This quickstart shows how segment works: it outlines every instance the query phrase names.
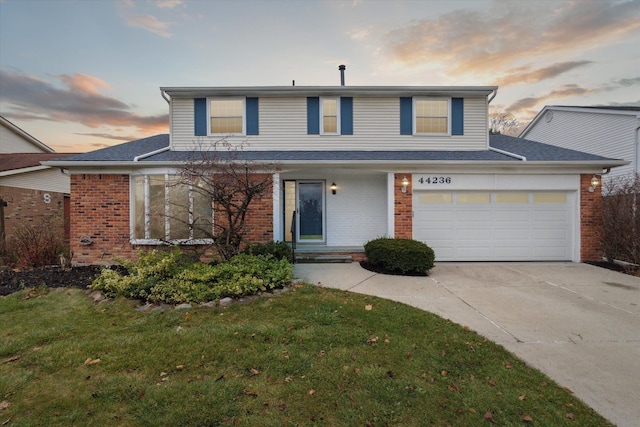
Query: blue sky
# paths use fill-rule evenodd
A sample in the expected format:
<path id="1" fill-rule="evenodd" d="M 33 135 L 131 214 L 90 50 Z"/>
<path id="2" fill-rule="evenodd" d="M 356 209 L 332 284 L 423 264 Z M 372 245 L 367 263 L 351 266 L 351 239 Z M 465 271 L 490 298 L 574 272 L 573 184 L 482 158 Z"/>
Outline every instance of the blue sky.
<path id="1" fill-rule="evenodd" d="M 168 105 L 160 96 L 159 86 L 226 86 L 287 85 L 339 85 L 338 64 L 346 64 L 346 85 L 500 85 L 500 89 L 490 108 L 493 113 L 511 113 L 524 125 L 545 105 L 640 105 L 640 0 L 508 1 L 375 1 L 371 0 L 325 1 L 91 0 L 0 0 L 0 114 L 59 152 L 82 152 L 168 131 Z"/>

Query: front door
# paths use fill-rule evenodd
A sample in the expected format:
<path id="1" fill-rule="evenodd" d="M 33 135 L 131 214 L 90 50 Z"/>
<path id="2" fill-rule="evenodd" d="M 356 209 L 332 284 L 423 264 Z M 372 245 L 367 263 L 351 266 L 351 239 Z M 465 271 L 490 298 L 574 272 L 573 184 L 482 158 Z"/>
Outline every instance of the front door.
<path id="1" fill-rule="evenodd" d="M 291 241 L 295 230 L 296 241 L 304 243 L 317 243 L 325 241 L 325 193 L 323 181 L 285 181 L 284 185 L 285 223 L 285 241 Z M 295 227 L 291 227 L 293 219 L 295 222 Z M 295 215 L 292 214 L 295 208 Z"/>

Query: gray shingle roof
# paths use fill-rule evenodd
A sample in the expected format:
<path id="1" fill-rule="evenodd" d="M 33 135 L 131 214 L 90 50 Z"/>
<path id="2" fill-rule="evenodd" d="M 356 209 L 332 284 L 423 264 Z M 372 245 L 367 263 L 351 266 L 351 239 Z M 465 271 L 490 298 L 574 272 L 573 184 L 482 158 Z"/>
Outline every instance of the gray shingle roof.
<path id="1" fill-rule="evenodd" d="M 319 162 L 416 161 L 448 161 L 493 162 L 497 161 L 512 162 L 522 161 L 509 155 L 489 150 L 469 151 L 358 151 L 313 151 L 297 150 L 295 151 L 242 151 L 237 153 L 237 159 L 255 161 L 290 162 L 300 161 L 304 162 L 315 161 Z M 558 162 L 594 162 L 615 160 L 599 156 L 505 135 L 490 135 L 490 146 L 500 150 L 526 157 L 527 161 Z M 169 146 L 169 135 L 162 134 L 66 158 L 60 161 L 70 166 L 79 165 L 85 162 L 132 162 L 134 158 Z M 141 159 L 138 164 L 151 165 L 155 163 L 182 162 L 201 158 L 199 152 L 167 150 Z M 225 151 L 221 155 L 228 155 Z"/>

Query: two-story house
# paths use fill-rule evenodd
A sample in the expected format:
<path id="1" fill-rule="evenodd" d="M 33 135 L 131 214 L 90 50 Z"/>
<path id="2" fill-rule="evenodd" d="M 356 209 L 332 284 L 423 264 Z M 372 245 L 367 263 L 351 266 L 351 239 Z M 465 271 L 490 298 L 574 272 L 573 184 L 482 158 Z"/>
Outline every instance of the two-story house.
<path id="1" fill-rule="evenodd" d="M 108 263 L 133 254 L 135 247 L 194 237 L 172 235 L 170 218 L 154 215 L 150 205 L 168 203 L 173 193 L 168 185 L 177 167 L 223 138 L 231 144 L 245 143 L 242 159 L 279 165 L 269 196 L 255 202 L 249 239 L 256 241 L 279 240 L 298 241 L 298 251 L 362 254 L 364 242 L 382 236 L 412 238 L 425 242 L 435 250 L 437 260 L 599 260 L 600 187 L 598 181 L 602 171 L 625 162 L 502 135 L 488 136 L 488 107 L 498 88 L 493 86 L 425 87 L 332 86 L 318 87 L 291 86 L 287 87 L 164 87 L 160 89 L 170 108 L 170 135 L 159 135 L 49 163 L 71 172 L 72 246 L 75 263 Z M 190 197 L 193 209 L 211 209 L 207 204 Z"/>
<path id="2" fill-rule="evenodd" d="M 640 173 L 640 106 L 545 106 L 527 126 L 521 133 L 520 137 L 549 144 L 607 157 L 626 160 L 628 164 L 614 169 L 604 179 L 619 177 L 631 177 L 635 174 Z"/>

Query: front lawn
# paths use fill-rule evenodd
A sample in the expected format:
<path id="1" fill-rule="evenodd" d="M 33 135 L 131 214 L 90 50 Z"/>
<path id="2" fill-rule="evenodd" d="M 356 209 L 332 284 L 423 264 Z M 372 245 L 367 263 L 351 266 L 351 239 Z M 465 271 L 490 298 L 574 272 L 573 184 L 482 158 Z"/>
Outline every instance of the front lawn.
<path id="1" fill-rule="evenodd" d="M 11 426 L 69 425 L 97 426 L 203 426 L 228 425 L 275 426 L 290 425 L 367 426 L 484 425 L 605 426 L 609 423 L 551 380 L 490 341 L 439 317 L 396 302 L 307 285 L 298 285 L 288 292 L 226 307 L 140 312 L 133 309 L 136 303 L 123 299 L 95 305 L 81 290 L 28 289 L 0 299 L 0 424 Z"/>

